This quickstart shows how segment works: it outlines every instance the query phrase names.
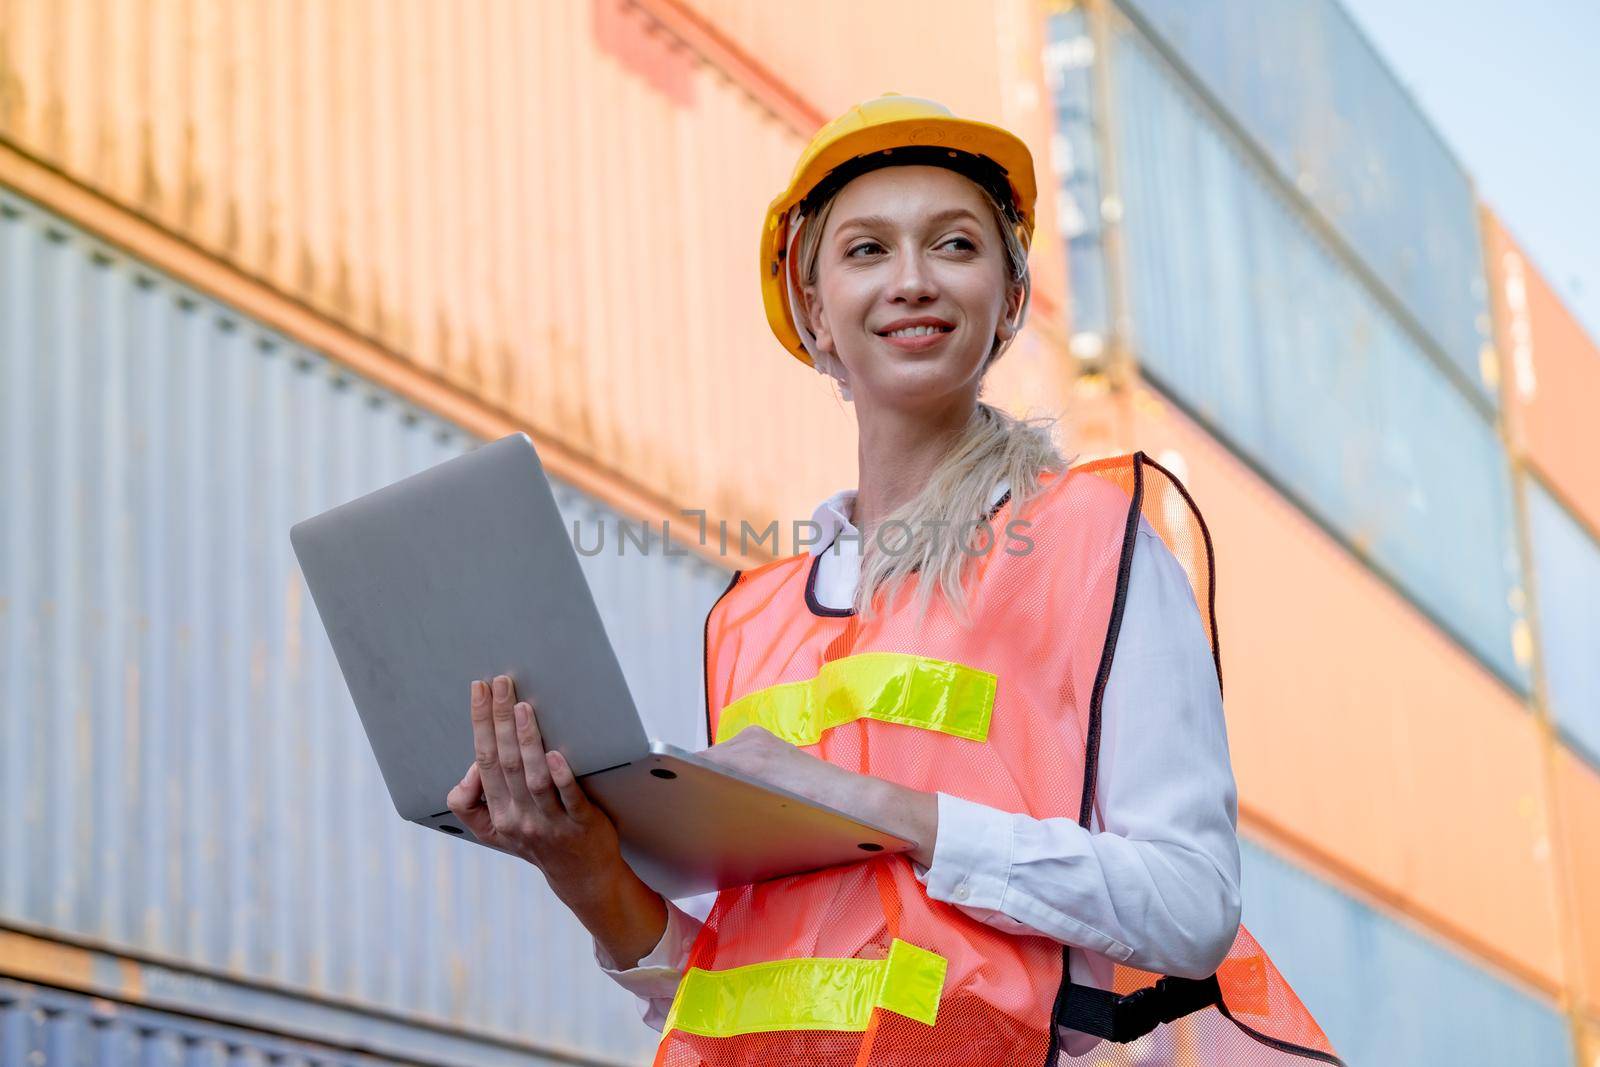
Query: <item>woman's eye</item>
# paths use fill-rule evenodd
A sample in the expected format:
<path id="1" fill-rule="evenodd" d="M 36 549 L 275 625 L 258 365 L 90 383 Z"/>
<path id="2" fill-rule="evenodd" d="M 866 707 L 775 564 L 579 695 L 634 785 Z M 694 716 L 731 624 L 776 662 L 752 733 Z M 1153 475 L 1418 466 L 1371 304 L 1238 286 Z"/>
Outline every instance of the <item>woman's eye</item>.
<path id="1" fill-rule="evenodd" d="M 877 249 L 882 248 L 877 242 L 871 241 L 865 241 L 851 247 L 847 252 L 847 256 L 860 258 L 858 254 L 866 250 Z"/>
<path id="2" fill-rule="evenodd" d="M 975 249 L 975 245 L 970 239 L 960 236 L 947 239 L 943 244 L 947 246 L 954 244 L 960 246 L 958 250 L 965 251 L 970 251 Z"/>

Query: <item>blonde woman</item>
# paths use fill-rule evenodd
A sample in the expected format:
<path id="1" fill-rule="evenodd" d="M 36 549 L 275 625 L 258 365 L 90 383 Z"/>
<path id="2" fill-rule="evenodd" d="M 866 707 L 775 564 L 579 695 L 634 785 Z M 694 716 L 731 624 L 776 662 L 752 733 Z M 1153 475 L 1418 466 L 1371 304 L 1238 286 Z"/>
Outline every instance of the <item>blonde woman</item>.
<path id="1" fill-rule="evenodd" d="M 448 802 L 474 832 L 533 861 L 594 937 L 600 966 L 640 997 L 647 1023 L 664 1031 L 657 1064 L 1059 1064 L 1093 1051 L 1095 1063 L 1337 1061 L 1323 1035 L 1241 924 L 1236 798 L 1226 739 L 1212 610 L 1209 538 L 1187 492 L 1143 453 L 1072 467 L 1057 449 L 1049 423 L 1016 419 L 979 400 L 985 376 L 1021 330 L 1027 312 L 1035 182 L 1028 148 L 1006 130 L 952 116 L 941 104 L 891 94 L 855 107 L 818 133 L 765 220 L 761 278 L 769 323 L 790 354 L 836 381 L 857 415 L 860 486 L 824 500 L 814 515 L 825 536 L 808 551 L 736 575 L 706 620 L 706 715 L 710 757 L 919 841 L 918 849 L 681 902 L 663 901 L 626 867 L 610 824 L 586 799 L 559 755 L 542 751 L 535 712 L 501 678 L 473 690 L 477 758 Z"/>

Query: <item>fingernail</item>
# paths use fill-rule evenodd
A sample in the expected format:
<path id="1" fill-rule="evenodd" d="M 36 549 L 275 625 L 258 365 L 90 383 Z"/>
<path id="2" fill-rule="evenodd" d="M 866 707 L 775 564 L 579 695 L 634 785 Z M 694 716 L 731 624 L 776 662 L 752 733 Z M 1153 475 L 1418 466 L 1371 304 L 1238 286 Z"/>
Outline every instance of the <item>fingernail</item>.
<path id="1" fill-rule="evenodd" d="M 514 711 L 517 725 L 525 729 L 528 725 L 530 710 L 530 706 L 522 701 L 515 705 Z"/>
<path id="2" fill-rule="evenodd" d="M 494 684 L 494 688 L 495 696 L 499 699 L 505 699 L 509 694 L 509 680 L 504 675 L 495 677 Z"/>
<path id="3" fill-rule="evenodd" d="M 474 702 L 480 702 L 484 699 L 485 693 L 485 689 L 481 680 L 473 680 L 471 687 L 471 695 Z"/>

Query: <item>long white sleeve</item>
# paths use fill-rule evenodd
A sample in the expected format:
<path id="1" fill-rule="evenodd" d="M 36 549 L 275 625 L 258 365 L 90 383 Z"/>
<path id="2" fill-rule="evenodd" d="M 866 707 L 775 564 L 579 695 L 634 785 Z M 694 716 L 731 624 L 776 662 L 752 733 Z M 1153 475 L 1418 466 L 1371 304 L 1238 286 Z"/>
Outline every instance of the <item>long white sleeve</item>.
<path id="1" fill-rule="evenodd" d="M 947 901 L 995 928 L 1020 933 L 1038 933 L 1131 966 L 1181 977 L 1206 978 L 1224 958 L 1237 931 L 1241 902 L 1236 797 L 1217 677 L 1198 608 L 1182 567 L 1147 524 L 1140 524 L 1117 648 L 1104 696 L 1096 808 L 1104 824 L 1091 833 L 1071 818 L 1036 819 L 941 794 L 933 864 L 920 875 L 931 898 Z M 1110 965 L 1102 961 L 1090 971 L 1109 980 Z"/>
<path id="2" fill-rule="evenodd" d="M 653 1029 L 661 1031 L 687 966 L 691 947 L 717 896 L 715 891 L 692 897 L 667 901 L 668 921 L 661 938 L 655 947 L 632 968 L 619 970 L 598 943 L 594 943 L 595 960 L 604 973 L 637 997 L 644 1022 Z M 700 749 L 707 746 L 705 722 L 701 717 L 699 729 Z"/>
<path id="3" fill-rule="evenodd" d="M 639 998 L 639 1005 L 645 1024 L 658 1031 L 662 1030 L 673 999 L 687 967 L 690 949 L 716 896 L 715 892 L 679 901 L 667 900 L 668 920 L 662 938 L 651 952 L 630 969 L 618 970 L 597 942 L 594 949 L 596 962 L 607 975 Z"/>

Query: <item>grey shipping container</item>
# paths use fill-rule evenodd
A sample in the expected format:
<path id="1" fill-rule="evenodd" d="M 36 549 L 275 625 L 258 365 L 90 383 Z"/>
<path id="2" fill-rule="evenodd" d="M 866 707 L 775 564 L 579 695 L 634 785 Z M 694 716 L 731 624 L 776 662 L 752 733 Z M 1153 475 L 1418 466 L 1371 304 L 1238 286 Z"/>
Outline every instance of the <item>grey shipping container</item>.
<path id="1" fill-rule="evenodd" d="M 1527 692 L 1530 666 L 1518 653 L 1521 593 L 1509 464 L 1490 417 L 1427 354 L 1282 193 L 1280 187 L 1141 32 L 1118 18 L 1110 56 L 1124 232 L 1131 344 L 1142 369 L 1167 393 L 1363 557 L 1515 689 Z"/>
<path id="2" fill-rule="evenodd" d="M 585 935 L 531 866 L 405 823 L 394 812 L 289 547 L 293 522 L 474 446 L 465 435 L 92 239 L 22 199 L 0 192 L 0 616 L 0 925 L 49 932 L 198 974 L 246 980 L 597 1063 L 646 1059 L 653 1043 L 631 997 L 600 974 Z M 658 549 L 582 557 L 630 681 L 656 734 L 696 745 L 703 716 L 701 624 L 729 575 L 696 555 L 668 555 Z M 580 524 L 623 521 L 565 486 L 559 503 Z"/>
<path id="3" fill-rule="evenodd" d="M 1491 974 L 1450 947 L 1387 916 L 1251 843 L 1241 842 L 1243 922 L 1266 946 L 1292 986 L 1307 1004 L 1346 1063 L 1366 1067 L 1412 1067 L 1423 1064 L 1449 1064 L 1453 1067 L 1500 1067 L 1507 1064 L 1552 1065 L 1573 1063 L 1572 1037 L 1562 1014 L 1546 1000 Z"/>
<path id="4" fill-rule="evenodd" d="M 1488 295 L 1472 182 L 1431 124 L 1337 0 L 1212 0 L 1204 5 L 1181 0 L 1119 0 L 1190 71 L 1273 163 L 1282 180 L 1303 195 L 1401 304 L 1485 404 L 1498 402 L 1491 360 L 1484 359 L 1489 340 Z"/>

